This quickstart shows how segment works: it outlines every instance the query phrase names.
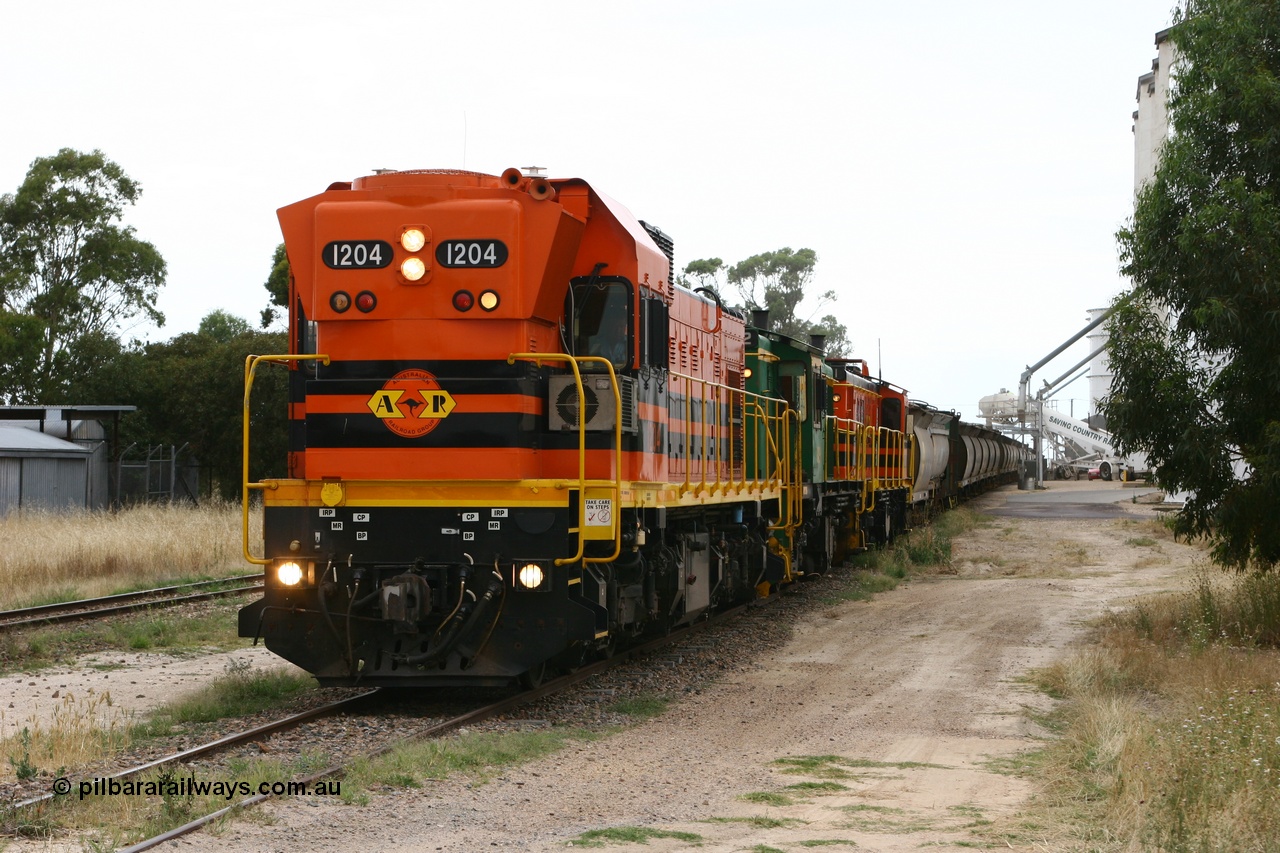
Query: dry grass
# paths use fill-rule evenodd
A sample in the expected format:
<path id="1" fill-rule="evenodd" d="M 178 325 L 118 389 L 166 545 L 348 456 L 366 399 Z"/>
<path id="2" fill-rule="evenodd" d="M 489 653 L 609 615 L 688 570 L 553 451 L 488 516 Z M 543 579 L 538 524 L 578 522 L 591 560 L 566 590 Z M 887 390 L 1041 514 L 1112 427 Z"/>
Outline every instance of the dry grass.
<path id="1" fill-rule="evenodd" d="M 146 505 L 115 512 L 58 513 L 41 511 L 23 511 L 0 516 L 0 541 L 7 543 L 2 560 L 6 584 L 0 587 L 0 609 L 91 597 L 187 580 L 221 577 L 252 571 L 241 555 L 241 515 L 238 505 L 219 503 L 196 508 L 184 505 Z M 251 541 L 260 541 L 260 532 L 251 529 Z M 261 518 L 259 513 L 251 513 L 251 524 Z"/>
<path id="2" fill-rule="evenodd" d="M 1078 542 L 1067 540 L 1058 540 L 1054 545 L 1051 553 L 1050 563 L 1060 568 L 1078 568 L 1093 563 L 1092 555 L 1088 547 Z"/>
<path id="3" fill-rule="evenodd" d="M 1174 542 L 1174 536 L 1166 518 L 1157 516 L 1152 518 L 1138 519 L 1123 519 L 1118 522 L 1120 529 L 1126 533 L 1136 538 L 1148 537 L 1167 542 Z"/>
<path id="4" fill-rule="evenodd" d="M 1066 700 L 1057 720 L 1062 735 L 1035 760 L 1044 789 L 1039 804 L 1061 835 L 1052 839 L 1056 849 L 1193 851 L 1208 850 L 1257 851 L 1277 849 L 1280 832 L 1280 656 L 1275 647 L 1280 616 L 1280 577 L 1219 578 L 1200 572 L 1186 593 L 1153 598 L 1104 625 L 1097 646 L 1040 673 L 1041 686 Z"/>
<path id="5" fill-rule="evenodd" d="M 85 766 L 112 758 L 130 747 L 158 737 L 170 737 L 179 726 L 198 732 L 201 724 L 252 715 L 270 708 L 281 707 L 315 685 L 311 678 L 284 667 L 258 671 L 230 664 L 225 675 L 153 710 L 143 720 L 114 706 L 109 693 L 63 694 L 54 704 L 52 713 L 33 714 L 13 727 L 16 733 L 0 741 L 0 754 L 5 760 L 0 769 L 0 781 L 33 778 L 40 774 L 52 779 Z M 8 722 L 0 712 L 0 724 Z"/>
<path id="6" fill-rule="evenodd" d="M 109 693 L 91 693 L 77 697 L 69 692 L 56 701 L 51 715 L 31 716 L 21 723 L 22 727 L 18 732 L 0 742 L 0 753 L 8 759 L 0 770 L 0 780 L 27 779 L 43 773 L 52 778 L 63 775 L 65 768 L 78 766 L 106 755 L 114 754 L 129 747 L 132 742 L 130 717 L 112 704 Z"/>

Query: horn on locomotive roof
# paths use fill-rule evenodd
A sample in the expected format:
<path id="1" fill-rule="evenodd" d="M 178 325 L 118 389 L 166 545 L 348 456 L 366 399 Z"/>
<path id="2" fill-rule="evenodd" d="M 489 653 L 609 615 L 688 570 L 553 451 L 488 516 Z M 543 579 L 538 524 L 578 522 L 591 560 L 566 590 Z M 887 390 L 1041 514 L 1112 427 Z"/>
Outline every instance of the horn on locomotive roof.
<path id="1" fill-rule="evenodd" d="M 536 200 L 545 200 L 554 198 L 555 192 L 550 183 L 541 177 L 536 177 L 530 180 L 528 190 L 529 194 Z"/>

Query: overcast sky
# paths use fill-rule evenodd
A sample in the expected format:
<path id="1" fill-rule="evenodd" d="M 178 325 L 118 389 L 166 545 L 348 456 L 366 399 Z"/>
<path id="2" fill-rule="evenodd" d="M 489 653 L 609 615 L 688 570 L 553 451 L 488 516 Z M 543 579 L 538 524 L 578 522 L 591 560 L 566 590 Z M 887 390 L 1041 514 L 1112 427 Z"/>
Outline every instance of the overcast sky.
<path id="1" fill-rule="evenodd" d="M 1020 373 L 1086 324 L 1086 309 L 1104 306 L 1122 289 L 1113 235 L 1131 214 L 1135 85 L 1155 57 L 1154 34 L 1170 24 L 1173 0 L 1081 0 L 1067 5 L 1008 0 L 920 0 L 914 3 L 615 0 L 611 2 L 322 2 L 1 1 L 0 12 L 0 192 L 14 192 L 34 159 L 66 147 L 102 151 L 142 185 L 144 195 L 125 220 L 166 257 L 169 279 L 159 303 L 167 325 L 129 333 L 161 340 L 195 328 L 206 313 L 221 308 L 256 323 L 278 231 L 275 209 L 379 168 L 463 168 L 497 174 L 509 166 L 542 165 L 552 177 L 581 177 L 674 237 L 677 267 L 713 255 L 730 263 L 784 246 L 813 248 L 819 256 L 814 291 L 837 291 L 833 313 L 849 327 L 855 351 L 916 397 L 976 420 L 978 398 L 1016 385 Z M 1088 353 L 1084 341 L 1038 374 L 1035 382 L 1056 377 Z M 1088 411 L 1086 380 L 1062 394 L 1062 410 Z"/>

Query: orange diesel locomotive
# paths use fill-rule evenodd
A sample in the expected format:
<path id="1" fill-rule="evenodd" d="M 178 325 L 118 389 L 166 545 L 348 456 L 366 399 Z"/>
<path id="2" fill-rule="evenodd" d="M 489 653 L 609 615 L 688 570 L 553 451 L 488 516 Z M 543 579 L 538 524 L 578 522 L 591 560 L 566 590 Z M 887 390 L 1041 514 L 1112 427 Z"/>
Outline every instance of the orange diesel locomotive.
<path id="1" fill-rule="evenodd" d="M 240 630 L 329 683 L 422 684 L 538 682 L 548 664 L 572 664 L 610 650 L 618 641 L 690 621 L 720 602 L 746 599 L 788 567 L 765 554 L 790 471 L 785 405 L 743 391 L 745 321 L 714 298 L 671 283 L 671 241 L 581 180 L 547 180 L 510 169 L 499 177 L 451 170 L 383 173 L 340 184 L 278 212 L 291 267 L 289 355 L 251 357 L 246 366 L 246 407 L 261 362 L 286 362 L 291 370 L 289 476 L 259 483 L 246 483 L 246 557 L 267 567 L 265 597 L 241 611 Z M 265 555 L 249 554 L 248 492 L 262 494 Z M 746 452 L 747 434 L 762 452 Z"/>
<path id="2" fill-rule="evenodd" d="M 340 184 L 279 212 L 292 274 L 289 294 L 291 353 L 249 357 L 245 375 L 245 449 L 253 379 L 263 362 L 283 362 L 290 370 L 290 449 L 288 478 L 250 483 L 245 457 L 245 557 L 266 567 L 264 597 L 240 612 L 240 630 L 329 684 L 420 685 L 538 683 L 549 667 L 572 666 L 640 637 L 692 621 L 720 606 L 748 600 L 806 573 L 818 573 L 850 551 L 885 542 L 909 523 L 911 510 L 1010 477 L 1020 453 L 990 431 L 960 434 L 958 418 L 911 404 L 902 390 L 825 356 L 821 341 L 798 342 L 721 305 L 715 293 L 674 285 L 671 240 L 580 180 L 550 180 L 511 169 L 498 176 L 452 171 L 387 172 Z M 251 491 L 262 495 L 265 551 L 252 555 L 247 532 Z"/>

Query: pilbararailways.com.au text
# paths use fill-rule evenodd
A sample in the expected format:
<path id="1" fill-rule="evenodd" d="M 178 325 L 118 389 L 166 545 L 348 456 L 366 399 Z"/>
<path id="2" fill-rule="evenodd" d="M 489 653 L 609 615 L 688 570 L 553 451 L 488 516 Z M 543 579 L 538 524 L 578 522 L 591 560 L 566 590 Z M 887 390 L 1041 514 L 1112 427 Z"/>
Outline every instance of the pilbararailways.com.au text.
<path id="1" fill-rule="evenodd" d="M 76 789 L 81 800 L 91 796 L 153 796 L 176 797 L 211 796 L 220 797 L 228 801 L 237 796 L 267 795 L 284 796 L 335 796 L 341 794 L 341 780 L 320 780 L 313 783 L 291 781 L 263 782 L 255 786 L 245 781 L 200 781 L 191 776 L 147 781 L 98 778 L 80 781 Z M 71 781 L 64 777 L 55 780 L 52 787 L 55 794 L 64 795 L 71 793 L 73 786 Z"/>

